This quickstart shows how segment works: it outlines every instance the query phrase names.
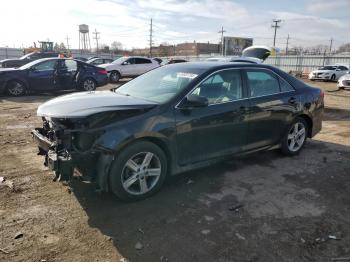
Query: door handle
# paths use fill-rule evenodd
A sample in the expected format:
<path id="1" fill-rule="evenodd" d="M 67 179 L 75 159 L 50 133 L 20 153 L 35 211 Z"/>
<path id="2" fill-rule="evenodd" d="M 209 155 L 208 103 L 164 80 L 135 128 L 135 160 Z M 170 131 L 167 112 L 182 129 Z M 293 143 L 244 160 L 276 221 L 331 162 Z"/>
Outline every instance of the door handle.
<path id="1" fill-rule="evenodd" d="M 295 97 L 291 97 L 288 101 L 289 104 L 295 104 L 296 102 L 296 98 Z"/>

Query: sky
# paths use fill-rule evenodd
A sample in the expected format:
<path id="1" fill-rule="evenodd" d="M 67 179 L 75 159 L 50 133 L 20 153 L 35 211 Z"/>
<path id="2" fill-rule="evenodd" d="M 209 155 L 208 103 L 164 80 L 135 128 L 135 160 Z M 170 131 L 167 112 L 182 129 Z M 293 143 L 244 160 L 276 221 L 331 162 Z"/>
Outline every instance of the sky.
<path id="1" fill-rule="evenodd" d="M 88 24 L 90 28 L 91 47 L 96 47 L 92 32 L 96 30 L 101 33 L 99 42 L 110 45 L 114 41 L 119 41 L 126 49 L 148 47 L 149 39 L 150 19 L 153 18 L 153 40 L 155 45 L 165 42 L 172 44 L 183 42 L 205 42 L 218 43 L 220 39 L 219 31 L 223 25 L 225 31 L 224 36 L 250 37 L 254 38 L 254 44 L 262 44 L 272 46 L 274 30 L 271 26 L 273 19 L 281 19 L 280 27 L 277 32 L 276 47 L 285 48 L 287 35 L 290 35 L 290 47 L 297 46 L 330 45 L 330 38 L 334 39 L 333 44 L 335 48 L 350 41 L 350 0 L 218 0 L 71 0 L 1 0 L 0 23 L 0 46 L 19 47 L 32 45 L 33 41 L 48 40 L 66 44 L 68 35 L 70 48 L 75 48 L 79 46 L 78 24 Z"/>

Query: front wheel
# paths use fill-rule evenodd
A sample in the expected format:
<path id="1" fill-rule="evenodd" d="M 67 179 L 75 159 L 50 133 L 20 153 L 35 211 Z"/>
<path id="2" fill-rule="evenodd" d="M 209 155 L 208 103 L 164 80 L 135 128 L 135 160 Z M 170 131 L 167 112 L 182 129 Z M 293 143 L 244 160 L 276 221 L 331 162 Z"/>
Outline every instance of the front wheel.
<path id="1" fill-rule="evenodd" d="M 282 153 L 286 155 L 290 155 L 290 156 L 298 154 L 304 145 L 306 141 L 307 137 L 308 128 L 307 124 L 305 120 L 301 118 L 296 118 L 291 125 L 287 130 L 282 142 L 281 149 Z"/>
<path id="2" fill-rule="evenodd" d="M 334 74 L 330 77 L 332 78 L 330 79 L 332 82 L 335 81 L 336 77 Z"/>
<path id="3" fill-rule="evenodd" d="M 120 77 L 121 77 L 119 72 L 115 71 L 112 71 L 110 74 L 110 82 L 113 83 L 118 83 L 120 79 Z"/>
<path id="4" fill-rule="evenodd" d="M 26 90 L 25 86 L 22 82 L 15 80 L 11 80 L 7 85 L 7 92 L 12 96 L 23 96 L 25 94 Z"/>
<path id="5" fill-rule="evenodd" d="M 163 150 L 153 143 L 145 141 L 141 141 L 130 145 L 120 152 L 116 159 L 112 164 L 110 175 L 109 183 L 111 191 L 119 198 L 123 200 L 139 200 L 144 199 L 154 194 L 159 191 L 165 179 L 167 172 L 167 160 Z"/>

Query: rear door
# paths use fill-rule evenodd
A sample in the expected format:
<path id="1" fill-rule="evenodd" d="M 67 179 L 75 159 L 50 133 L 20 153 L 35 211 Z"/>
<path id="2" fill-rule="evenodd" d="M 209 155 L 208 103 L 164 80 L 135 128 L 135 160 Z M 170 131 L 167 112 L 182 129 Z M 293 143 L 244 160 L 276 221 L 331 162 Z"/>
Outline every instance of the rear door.
<path id="1" fill-rule="evenodd" d="M 146 58 L 135 58 L 135 62 L 137 69 L 138 75 L 140 75 L 152 69 L 153 69 L 153 65 L 151 60 Z"/>
<path id="2" fill-rule="evenodd" d="M 31 68 L 28 73 L 28 80 L 31 88 L 37 90 L 49 90 L 54 88 L 55 84 L 54 74 L 56 70 L 57 66 L 57 59 L 51 59 L 53 60 L 48 60 L 37 64 L 31 67 Z"/>
<path id="3" fill-rule="evenodd" d="M 249 112 L 247 120 L 249 124 L 247 140 L 246 150 L 251 150 L 274 145 L 279 143 L 287 127 L 292 120 L 297 108 L 299 98 L 296 96 L 294 88 L 288 83 L 271 70 L 267 69 L 258 68 L 256 69 L 244 69 L 244 74 L 245 80 L 247 84 L 249 97 Z"/>
<path id="4" fill-rule="evenodd" d="M 61 59 L 63 60 L 59 60 L 56 76 L 55 76 L 57 84 L 57 88 L 60 89 L 70 89 L 75 87 L 76 82 L 76 78 L 78 71 L 78 66 L 79 66 L 77 61 L 70 59 Z"/>
<path id="5" fill-rule="evenodd" d="M 245 93 L 243 89 L 241 74 L 239 69 L 229 69 L 220 71 L 211 75 L 194 89 L 191 93 L 208 98 L 209 106 L 197 108 L 181 108 L 181 106 L 175 108 L 177 136 L 176 140 L 179 164 L 184 165 L 222 156 L 241 151 L 246 142 L 247 128 L 247 124 L 245 120 L 246 109 L 248 106 L 248 99 L 245 99 Z"/>

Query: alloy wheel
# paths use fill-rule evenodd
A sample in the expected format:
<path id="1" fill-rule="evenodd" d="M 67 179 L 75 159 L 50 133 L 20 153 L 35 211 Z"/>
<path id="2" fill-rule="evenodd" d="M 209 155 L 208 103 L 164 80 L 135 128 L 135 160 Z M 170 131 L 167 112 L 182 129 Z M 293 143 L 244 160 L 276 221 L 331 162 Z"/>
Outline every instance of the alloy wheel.
<path id="1" fill-rule="evenodd" d="M 88 91 L 92 91 L 95 90 L 95 82 L 93 80 L 89 79 L 88 79 L 86 80 L 85 80 L 83 85 L 84 89 L 84 90 Z"/>
<path id="2" fill-rule="evenodd" d="M 292 152 L 297 152 L 302 146 L 305 140 L 306 136 L 306 129 L 303 123 L 299 122 L 296 122 L 291 128 L 288 134 L 287 141 L 288 149 Z"/>
<path id="3" fill-rule="evenodd" d="M 23 84 L 19 82 L 15 81 L 14 82 L 13 81 L 8 89 L 8 91 L 11 95 L 16 96 L 22 95 L 24 93 L 24 89 L 25 89 Z"/>
<path id="4" fill-rule="evenodd" d="M 112 72 L 111 76 L 112 82 L 114 82 L 115 83 L 119 81 L 119 74 L 116 72 Z"/>
<path id="5" fill-rule="evenodd" d="M 125 164 L 122 171 L 121 176 L 121 180 L 123 188 L 130 194 L 135 195 L 141 195 L 145 194 L 150 191 L 156 186 L 162 172 L 162 168 L 160 159 L 156 154 L 149 152 L 141 152 L 131 157 Z"/>

